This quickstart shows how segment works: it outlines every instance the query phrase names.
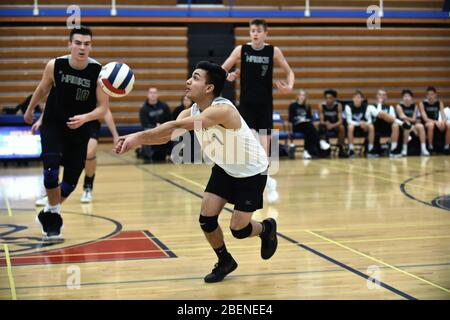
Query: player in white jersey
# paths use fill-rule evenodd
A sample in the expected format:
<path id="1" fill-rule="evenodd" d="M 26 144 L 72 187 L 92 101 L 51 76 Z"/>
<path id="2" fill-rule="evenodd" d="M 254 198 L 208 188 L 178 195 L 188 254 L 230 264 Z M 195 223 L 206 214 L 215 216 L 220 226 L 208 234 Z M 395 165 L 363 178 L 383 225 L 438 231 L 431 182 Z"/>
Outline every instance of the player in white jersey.
<path id="1" fill-rule="evenodd" d="M 261 256 L 265 260 L 273 256 L 277 247 L 276 220 L 269 218 L 261 222 L 252 220 L 253 212 L 263 207 L 263 194 L 267 178 L 268 158 L 263 148 L 235 107 L 229 100 L 219 97 L 226 78 L 226 71 L 216 64 L 203 61 L 198 63 L 190 79 L 186 80 L 186 94 L 195 104 L 189 109 L 182 111 L 176 120 L 168 122 L 156 128 L 121 137 L 114 150 L 120 154 L 129 151 L 142 144 L 163 144 L 189 130 L 194 130 L 205 155 L 215 163 L 203 197 L 199 221 L 201 228 L 219 260 L 210 274 L 204 278 L 205 282 L 219 282 L 228 274 L 237 268 L 237 264 L 226 248 L 221 227 L 218 224 L 218 217 L 227 202 L 235 205 L 230 224 L 231 232 L 235 238 L 241 239 L 258 236 L 262 239 Z"/>

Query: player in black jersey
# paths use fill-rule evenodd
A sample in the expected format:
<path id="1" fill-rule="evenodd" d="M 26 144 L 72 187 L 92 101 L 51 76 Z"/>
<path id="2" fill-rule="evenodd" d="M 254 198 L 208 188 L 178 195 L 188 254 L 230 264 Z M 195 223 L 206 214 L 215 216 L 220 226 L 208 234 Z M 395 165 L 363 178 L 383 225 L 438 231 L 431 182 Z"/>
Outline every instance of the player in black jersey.
<path id="1" fill-rule="evenodd" d="M 437 134 L 445 134 L 445 143 L 444 150 L 447 154 L 449 150 L 450 138 L 450 124 L 446 121 L 446 117 L 444 111 L 444 106 L 443 102 L 437 99 L 437 90 L 433 87 L 428 87 L 426 91 L 426 99 L 419 103 L 419 109 L 422 116 L 422 120 L 426 128 L 427 133 L 428 147 L 429 151 L 432 152 L 434 148 L 434 142 L 435 130 Z"/>
<path id="2" fill-rule="evenodd" d="M 413 100 L 413 95 L 412 91 L 408 89 L 403 89 L 401 95 L 402 95 L 402 99 L 401 103 L 396 106 L 396 115 L 399 120 L 403 121 L 404 124 L 402 125 L 403 131 L 403 137 L 402 156 L 407 156 L 408 152 L 408 143 L 411 130 L 414 135 L 418 136 L 421 144 L 421 156 L 429 156 L 429 153 L 426 148 L 426 139 L 425 130 L 423 124 L 417 121 L 417 107 Z"/>
<path id="3" fill-rule="evenodd" d="M 41 225 L 43 233 L 48 239 L 60 238 L 63 222 L 60 212 L 60 205 L 76 187 L 80 175 L 84 167 L 90 133 L 90 126 L 88 122 L 103 118 L 109 107 L 109 98 L 97 83 L 102 66 L 96 61 L 88 57 L 91 49 L 92 33 L 88 27 L 80 27 L 71 30 L 69 41 L 70 55 L 65 56 L 50 60 L 45 67 L 42 79 L 35 91 L 24 116 L 25 122 L 31 124 L 33 120 L 32 111 L 38 102 L 48 95 L 41 128 L 41 136 L 44 184 L 48 198 L 48 205 L 39 213 L 37 218 Z M 65 166 L 61 186 L 59 182 L 59 165 Z"/>
<path id="4" fill-rule="evenodd" d="M 239 110 L 244 120 L 246 121 L 250 128 L 256 130 L 260 135 L 260 140 L 268 155 L 270 151 L 271 130 L 273 126 L 273 70 L 274 62 L 283 69 L 286 74 L 286 81 L 279 80 L 274 83 L 281 92 L 286 93 L 291 92 L 294 86 L 295 76 L 284 56 L 282 52 L 278 47 L 265 43 L 267 36 L 267 24 L 265 20 L 261 19 L 254 19 L 250 21 L 250 32 L 251 42 L 246 44 L 237 46 L 222 66 L 228 73 L 239 60 L 241 61 L 241 71 L 237 70 L 228 74 L 227 81 L 234 81 L 240 74 L 240 97 Z M 270 203 L 277 201 L 278 197 L 276 190 L 276 180 L 268 176 L 267 183 L 268 199 Z"/>
<path id="5" fill-rule="evenodd" d="M 343 158 L 348 157 L 344 150 L 345 136 L 345 130 L 342 117 L 343 107 L 341 103 L 336 101 L 337 93 L 334 89 L 324 90 L 325 101 L 320 105 L 319 115 L 320 119 L 319 132 L 321 139 L 327 139 L 327 133 L 330 132 L 334 133 L 338 138 L 338 142 L 339 150 L 338 157 Z"/>
<path id="6" fill-rule="evenodd" d="M 374 144 L 375 132 L 373 123 L 371 123 L 369 114 L 367 111 L 367 104 L 365 100 L 364 96 L 361 91 L 357 90 L 353 95 L 352 103 L 351 102 L 345 106 L 346 121 L 348 125 L 348 132 L 349 152 L 348 154 L 350 158 L 354 157 L 354 150 L 353 141 L 355 135 L 364 136 L 368 135 L 368 150 L 367 157 L 376 157 L 379 155 L 374 152 Z"/>

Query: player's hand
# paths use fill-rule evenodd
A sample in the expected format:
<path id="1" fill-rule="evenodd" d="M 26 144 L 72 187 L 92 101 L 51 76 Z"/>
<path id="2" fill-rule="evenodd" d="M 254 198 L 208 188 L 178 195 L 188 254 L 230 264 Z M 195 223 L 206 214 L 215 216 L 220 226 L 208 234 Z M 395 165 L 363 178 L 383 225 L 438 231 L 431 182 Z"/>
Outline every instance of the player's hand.
<path id="1" fill-rule="evenodd" d="M 283 93 L 288 93 L 292 91 L 292 88 L 288 85 L 286 81 L 280 80 L 275 82 L 278 89 L 279 90 Z"/>
<path id="2" fill-rule="evenodd" d="M 438 128 L 442 131 L 444 131 L 446 126 L 445 127 L 445 122 L 443 121 L 436 121 L 436 124 Z"/>
<path id="3" fill-rule="evenodd" d="M 42 118 L 40 117 L 32 126 L 31 131 L 33 135 L 38 131 L 42 124 Z"/>
<path id="4" fill-rule="evenodd" d="M 118 136 L 113 136 L 113 144 L 116 145 L 117 145 L 118 142 L 120 137 Z"/>
<path id="5" fill-rule="evenodd" d="M 328 121 L 325 122 L 325 123 L 327 130 L 329 130 L 333 129 L 333 125 Z"/>
<path id="6" fill-rule="evenodd" d="M 72 117 L 71 117 L 67 123 L 66 123 L 69 128 L 72 129 L 76 129 L 82 126 L 86 121 L 85 115 L 76 115 Z"/>
<path id="7" fill-rule="evenodd" d="M 368 126 L 367 122 L 363 121 L 361 121 L 360 124 L 361 129 L 365 130 Z"/>
<path id="8" fill-rule="evenodd" d="M 33 110 L 27 109 L 24 115 L 24 119 L 25 123 L 30 124 L 32 124 L 33 120 Z"/>
<path id="9" fill-rule="evenodd" d="M 227 81 L 232 82 L 236 80 L 240 74 L 240 72 L 238 69 L 233 72 L 228 73 L 227 77 Z"/>
<path id="10" fill-rule="evenodd" d="M 120 137 L 119 138 L 117 143 L 113 149 L 114 152 L 118 154 L 122 154 L 129 151 L 133 149 L 138 145 L 140 144 L 138 140 L 138 136 L 137 133 L 133 133 L 135 134 L 132 134 Z"/>

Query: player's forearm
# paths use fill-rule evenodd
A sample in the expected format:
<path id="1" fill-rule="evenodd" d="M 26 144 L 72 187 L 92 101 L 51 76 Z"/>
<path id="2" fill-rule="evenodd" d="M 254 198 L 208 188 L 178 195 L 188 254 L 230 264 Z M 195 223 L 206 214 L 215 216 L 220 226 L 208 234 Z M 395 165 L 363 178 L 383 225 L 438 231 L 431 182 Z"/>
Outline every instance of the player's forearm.
<path id="1" fill-rule="evenodd" d="M 40 101 L 44 99 L 43 98 L 47 96 L 49 92 L 49 90 L 46 90 L 40 83 L 33 94 L 29 104 L 28 103 L 27 111 L 33 110 Z"/>
<path id="2" fill-rule="evenodd" d="M 99 120 L 105 117 L 105 115 L 107 111 L 107 107 L 105 106 L 97 106 L 94 110 L 88 113 L 84 114 L 86 121 L 84 122 L 91 122 L 89 121 Z"/>
<path id="3" fill-rule="evenodd" d="M 292 89 L 294 87 L 295 81 L 295 75 L 293 71 L 291 70 L 293 69 L 289 69 L 286 79 L 289 87 L 290 88 Z"/>
<path id="4" fill-rule="evenodd" d="M 172 134 L 178 127 L 175 121 L 169 121 L 155 128 L 146 130 L 141 132 L 138 137 L 139 144 L 146 144 L 150 145 L 161 144 L 167 143 L 171 138 Z"/>

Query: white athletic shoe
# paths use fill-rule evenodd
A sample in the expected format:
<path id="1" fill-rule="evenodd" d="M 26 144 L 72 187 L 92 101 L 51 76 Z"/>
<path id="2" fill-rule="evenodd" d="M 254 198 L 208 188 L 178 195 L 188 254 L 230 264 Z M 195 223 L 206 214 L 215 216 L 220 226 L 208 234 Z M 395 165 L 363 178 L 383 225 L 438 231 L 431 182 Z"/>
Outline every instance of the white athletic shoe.
<path id="1" fill-rule="evenodd" d="M 92 190 L 90 189 L 85 189 L 83 192 L 82 196 L 80 200 L 81 203 L 88 203 L 92 202 Z"/>
<path id="2" fill-rule="evenodd" d="M 320 148 L 323 150 L 328 150 L 330 148 L 330 144 L 328 143 L 324 140 L 320 140 Z"/>
<path id="3" fill-rule="evenodd" d="M 267 198 L 269 203 L 274 203 L 278 201 L 279 197 L 278 193 L 276 190 L 277 184 L 276 180 L 268 176 L 266 186 L 267 194 Z"/>
<path id="4" fill-rule="evenodd" d="M 401 154 L 404 158 L 405 157 L 408 155 L 408 151 L 407 147 L 403 146 Z"/>
<path id="5" fill-rule="evenodd" d="M 303 159 L 308 160 L 312 159 L 312 157 L 307 150 L 304 150 L 303 155 Z"/>
<path id="6" fill-rule="evenodd" d="M 48 203 L 48 197 L 46 196 L 44 196 L 40 198 L 35 201 L 35 205 L 38 206 L 46 206 Z"/>
<path id="7" fill-rule="evenodd" d="M 425 156 L 426 157 L 430 156 L 430 152 L 429 154 L 428 150 L 424 149 L 422 149 L 421 154 L 421 156 Z"/>

